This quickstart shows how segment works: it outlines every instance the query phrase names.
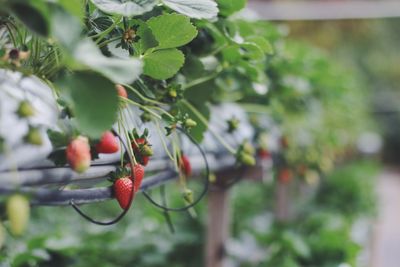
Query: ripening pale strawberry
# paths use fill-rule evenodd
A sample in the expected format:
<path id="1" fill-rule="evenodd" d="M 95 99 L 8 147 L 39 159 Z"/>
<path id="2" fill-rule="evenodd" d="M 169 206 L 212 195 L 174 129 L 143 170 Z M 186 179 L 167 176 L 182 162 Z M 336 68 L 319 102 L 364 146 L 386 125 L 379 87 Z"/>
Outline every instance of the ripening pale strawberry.
<path id="1" fill-rule="evenodd" d="M 115 87 L 119 96 L 124 98 L 128 98 L 128 95 L 126 90 L 122 85 L 118 84 L 116 84 Z"/>
<path id="2" fill-rule="evenodd" d="M 101 137 L 99 142 L 96 145 L 96 151 L 99 153 L 104 153 L 108 154 L 118 152 L 119 150 L 119 144 L 118 139 L 116 136 L 115 137 L 111 131 L 106 131 Z"/>
<path id="3" fill-rule="evenodd" d="M 7 214 L 10 224 L 10 230 L 13 235 L 18 236 L 23 234 L 27 226 L 29 220 L 30 214 L 30 207 L 28 199 L 24 196 L 16 194 L 8 198 L 6 204 Z"/>
<path id="4" fill-rule="evenodd" d="M 191 176 L 192 172 L 192 167 L 189 159 L 186 155 L 182 155 L 180 159 L 180 167 L 182 171 L 185 175 L 187 177 Z"/>
<path id="5" fill-rule="evenodd" d="M 89 143 L 87 138 L 82 136 L 78 136 L 78 137 L 71 141 L 67 147 L 66 152 L 66 154 L 68 162 L 73 170 L 79 173 L 81 173 L 85 171 L 89 168 L 91 160 L 91 156 Z"/>
<path id="6" fill-rule="evenodd" d="M 133 183 L 131 179 L 130 180 L 128 176 L 120 178 L 118 178 L 114 183 L 113 188 L 115 197 L 117 200 L 121 208 L 125 210 L 125 209 L 129 208 L 130 204 L 131 196 L 134 197 L 134 193 Z"/>

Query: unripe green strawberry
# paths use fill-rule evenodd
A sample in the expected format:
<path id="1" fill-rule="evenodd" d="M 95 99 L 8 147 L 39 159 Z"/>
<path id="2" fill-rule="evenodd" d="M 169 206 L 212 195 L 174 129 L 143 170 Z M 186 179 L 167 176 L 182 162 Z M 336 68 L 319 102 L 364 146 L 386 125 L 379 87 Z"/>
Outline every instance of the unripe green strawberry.
<path id="1" fill-rule="evenodd" d="M 30 127 L 27 134 L 24 138 L 24 140 L 28 143 L 33 145 L 37 145 L 39 146 L 43 144 L 43 140 L 39 129 L 35 127 Z"/>
<path id="2" fill-rule="evenodd" d="M 250 142 L 246 141 L 243 144 L 243 151 L 249 154 L 254 154 L 255 152 L 255 150 L 253 146 Z"/>
<path id="3" fill-rule="evenodd" d="M 184 125 L 186 128 L 192 128 L 196 126 L 197 126 L 197 122 L 189 118 L 185 120 Z"/>
<path id="4" fill-rule="evenodd" d="M 185 188 L 184 192 L 183 193 L 183 197 L 185 201 L 189 203 L 193 203 L 194 200 L 193 195 L 193 191 L 191 189 Z"/>
<path id="5" fill-rule="evenodd" d="M 175 89 L 171 88 L 168 92 L 168 95 L 172 98 L 176 98 L 177 96 L 177 91 Z"/>
<path id="6" fill-rule="evenodd" d="M 35 113 L 35 111 L 31 104 L 28 101 L 24 100 L 25 101 L 21 101 L 17 110 L 17 113 L 20 118 L 25 118 L 33 116 Z"/>
<path id="7" fill-rule="evenodd" d="M 26 197 L 16 194 L 8 198 L 6 206 L 7 210 L 7 214 L 10 224 L 10 230 L 13 235 L 18 236 L 22 235 L 26 229 L 30 214 L 30 207 L 29 202 Z"/>
<path id="8" fill-rule="evenodd" d="M 244 164 L 245 165 L 250 166 L 254 166 L 256 162 L 255 158 L 250 154 L 247 153 L 243 151 L 239 153 L 238 157 L 238 161 Z"/>
<path id="9" fill-rule="evenodd" d="M 151 156 L 153 155 L 153 151 L 151 147 L 148 145 L 144 145 L 140 147 L 140 149 L 141 155 L 146 156 Z"/>
<path id="10" fill-rule="evenodd" d="M 81 173 L 85 171 L 89 168 L 91 160 L 91 156 L 89 143 L 87 138 L 82 136 L 78 136 L 77 138 L 71 141 L 67 147 L 66 152 L 66 156 L 69 163 L 72 169 L 79 173 Z"/>
<path id="11" fill-rule="evenodd" d="M 140 117 L 143 122 L 148 122 L 152 120 L 152 116 L 149 112 L 145 111 L 141 114 L 141 115 Z"/>

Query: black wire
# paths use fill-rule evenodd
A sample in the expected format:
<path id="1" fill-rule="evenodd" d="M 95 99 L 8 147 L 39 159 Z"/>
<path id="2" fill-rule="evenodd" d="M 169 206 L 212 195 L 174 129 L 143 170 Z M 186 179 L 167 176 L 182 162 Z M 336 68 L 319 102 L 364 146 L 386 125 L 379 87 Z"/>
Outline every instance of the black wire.
<path id="1" fill-rule="evenodd" d="M 104 225 L 104 226 L 108 225 L 112 225 L 118 222 L 126 215 L 130 208 L 134 197 L 134 190 L 132 190 L 132 192 L 130 196 L 129 203 L 128 207 L 121 212 L 116 218 L 110 221 L 102 222 L 103 221 L 98 221 L 86 214 L 75 204 L 73 199 L 70 200 L 70 204 L 74 209 L 79 214 L 88 221 L 95 224 L 100 225 Z M 126 151 L 129 151 L 127 145 L 119 134 L 113 129 L 112 128 L 112 133 L 119 138 Z M 128 153 L 131 164 L 131 172 L 133 175 L 134 171 L 133 169 L 134 163 L 134 162 L 132 157 L 133 156 Z"/>
<path id="2" fill-rule="evenodd" d="M 209 179 L 210 171 L 208 162 L 204 151 L 194 138 L 188 133 L 183 129 L 179 127 L 175 128 L 177 129 L 188 137 L 191 142 L 197 147 L 201 154 L 205 163 L 205 168 L 206 172 L 205 177 L 205 181 L 203 189 L 198 198 L 194 201 L 188 205 L 180 208 L 172 208 L 168 207 L 165 205 L 160 204 L 153 199 L 148 193 L 144 191 L 142 192 L 145 197 L 154 205 L 159 208 L 165 211 L 169 211 L 182 212 L 186 211 L 191 208 L 198 204 L 203 198 L 206 194 L 208 190 L 209 186 Z"/>

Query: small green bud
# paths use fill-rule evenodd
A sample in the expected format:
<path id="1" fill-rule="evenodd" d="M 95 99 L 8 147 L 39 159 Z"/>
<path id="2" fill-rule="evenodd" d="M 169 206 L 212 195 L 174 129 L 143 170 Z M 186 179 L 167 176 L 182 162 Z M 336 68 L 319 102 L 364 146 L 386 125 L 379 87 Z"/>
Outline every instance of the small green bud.
<path id="1" fill-rule="evenodd" d="M 30 144 L 34 145 L 38 145 L 39 146 L 43 144 L 43 142 L 41 134 L 38 128 L 32 127 L 30 127 L 28 132 L 26 136 L 25 137 L 25 141 Z"/>
<path id="2" fill-rule="evenodd" d="M 35 113 L 35 111 L 31 104 L 27 101 L 23 100 L 25 101 L 21 101 L 17 110 L 17 113 L 19 117 L 24 118 L 30 117 L 34 115 Z"/>
<path id="3" fill-rule="evenodd" d="M 171 89 L 168 91 L 168 95 L 172 98 L 176 98 L 177 96 L 177 91 L 175 89 Z"/>
<path id="4" fill-rule="evenodd" d="M 141 116 L 140 115 L 142 121 L 145 122 L 150 122 L 152 119 L 152 117 L 150 113 L 145 111 L 145 112 L 142 113 Z"/>
<path id="5" fill-rule="evenodd" d="M 228 128 L 228 132 L 231 133 L 235 132 L 238 129 L 240 121 L 238 119 L 234 118 L 227 120 Z"/>

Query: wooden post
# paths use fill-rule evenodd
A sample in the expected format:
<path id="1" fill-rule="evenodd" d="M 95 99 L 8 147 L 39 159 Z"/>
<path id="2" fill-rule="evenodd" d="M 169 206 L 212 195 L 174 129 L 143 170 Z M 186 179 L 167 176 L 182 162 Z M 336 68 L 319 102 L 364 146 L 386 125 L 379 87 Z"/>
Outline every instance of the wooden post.
<path id="1" fill-rule="evenodd" d="M 205 259 L 206 267 L 220 267 L 224 266 L 225 252 L 226 254 L 225 247 L 226 242 L 229 237 L 230 216 L 229 193 L 229 189 L 227 188 L 217 187 L 219 189 L 210 191 L 208 195 L 208 210 L 209 212 L 207 228 L 207 235 Z"/>

